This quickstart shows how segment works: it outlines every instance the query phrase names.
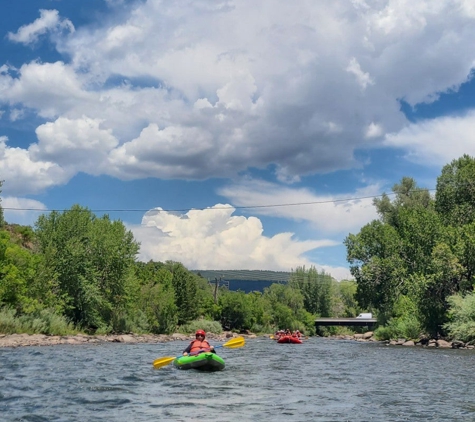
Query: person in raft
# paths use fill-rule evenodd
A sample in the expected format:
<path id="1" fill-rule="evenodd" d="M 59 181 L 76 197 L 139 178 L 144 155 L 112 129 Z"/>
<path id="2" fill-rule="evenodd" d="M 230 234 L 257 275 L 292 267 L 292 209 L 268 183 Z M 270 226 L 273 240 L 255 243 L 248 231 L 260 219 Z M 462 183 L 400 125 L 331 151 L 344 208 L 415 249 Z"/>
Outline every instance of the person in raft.
<path id="1" fill-rule="evenodd" d="M 202 353 L 212 351 L 210 352 L 215 353 L 214 347 L 210 345 L 206 339 L 205 341 L 206 334 L 204 330 L 197 330 L 195 334 L 195 340 L 193 340 L 183 352 L 183 356 L 192 355 L 196 355 Z"/>

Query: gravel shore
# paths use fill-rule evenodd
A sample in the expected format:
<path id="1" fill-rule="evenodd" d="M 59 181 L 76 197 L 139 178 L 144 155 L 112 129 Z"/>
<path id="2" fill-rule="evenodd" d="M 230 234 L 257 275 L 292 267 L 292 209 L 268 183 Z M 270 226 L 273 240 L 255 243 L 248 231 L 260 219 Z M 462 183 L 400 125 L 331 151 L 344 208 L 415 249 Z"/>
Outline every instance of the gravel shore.
<path id="1" fill-rule="evenodd" d="M 125 343 L 133 344 L 144 343 L 160 343 L 181 340 L 192 340 L 194 336 L 175 333 L 170 335 L 136 334 L 106 335 L 88 335 L 82 334 L 62 336 L 51 336 L 40 334 L 14 334 L 8 335 L 4 334 L 0 334 L 0 348 L 7 347 L 46 346 L 50 346 L 62 344 L 76 345 L 81 344 Z M 211 333 L 207 335 L 207 339 L 218 342 L 226 341 L 228 339 L 239 335 L 228 331 L 218 335 Z M 257 336 L 253 334 L 241 334 L 246 338 L 256 338 Z"/>

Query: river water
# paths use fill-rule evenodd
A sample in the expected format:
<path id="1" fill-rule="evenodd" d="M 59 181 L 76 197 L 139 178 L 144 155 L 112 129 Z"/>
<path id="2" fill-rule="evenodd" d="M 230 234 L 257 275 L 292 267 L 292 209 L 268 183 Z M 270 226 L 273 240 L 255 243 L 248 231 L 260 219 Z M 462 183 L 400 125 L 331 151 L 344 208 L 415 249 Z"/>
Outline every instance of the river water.
<path id="1" fill-rule="evenodd" d="M 0 421 L 196 421 L 352 421 L 475 421 L 475 350 L 448 350 L 395 346 L 373 343 L 311 338 L 300 345 L 282 344 L 263 337 L 246 341 L 245 347 L 238 349 L 222 348 L 216 351 L 226 360 L 226 368 L 221 372 L 203 373 L 194 370 L 180 371 L 171 365 L 155 370 L 151 362 L 158 357 L 178 355 L 188 343 L 179 341 L 159 344 L 136 344 L 70 345 L 0 349 Z"/>

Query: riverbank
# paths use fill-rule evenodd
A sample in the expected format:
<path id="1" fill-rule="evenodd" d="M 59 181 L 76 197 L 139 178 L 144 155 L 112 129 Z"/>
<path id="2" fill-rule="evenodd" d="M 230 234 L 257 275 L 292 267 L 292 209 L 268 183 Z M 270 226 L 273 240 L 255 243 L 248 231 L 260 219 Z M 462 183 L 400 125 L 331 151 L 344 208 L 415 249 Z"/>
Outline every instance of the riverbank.
<path id="1" fill-rule="evenodd" d="M 186 335 L 179 333 L 175 333 L 170 335 L 161 334 L 157 335 L 151 334 L 130 334 L 108 335 L 87 335 L 83 334 L 60 336 L 51 336 L 40 334 L 14 334 L 8 335 L 4 334 L 0 334 L 0 348 L 14 347 L 69 345 L 116 343 L 138 344 L 141 343 L 164 343 L 174 341 L 190 341 L 194 339 L 194 334 Z M 390 346 L 416 346 L 440 348 L 465 349 L 475 349 L 474 345 L 457 341 L 448 341 L 441 339 L 423 339 L 416 341 L 404 339 L 396 339 L 398 340 L 381 341 Z M 224 332 L 220 334 L 207 333 L 207 339 L 213 342 L 223 342 L 234 337 L 241 336 L 247 339 L 252 339 L 260 337 L 266 338 L 270 338 L 270 335 L 242 334 L 238 334 L 231 332 Z M 328 339 L 339 340 L 347 340 L 365 342 L 377 342 L 372 331 L 361 334 L 329 336 Z"/>
<path id="2" fill-rule="evenodd" d="M 452 341 L 448 341 L 444 339 L 420 339 L 415 341 L 402 338 L 401 339 L 397 339 L 382 341 L 389 346 L 418 346 L 434 348 L 468 349 L 475 349 L 474 345 L 456 340 Z M 370 331 L 362 334 L 343 335 L 330 336 L 331 339 L 340 340 L 369 341 L 379 341 L 374 338 L 374 333 Z"/>
<path id="3" fill-rule="evenodd" d="M 187 335 L 175 333 L 170 335 L 138 334 L 104 335 L 88 335 L 82 334 L 62 336 L 49 336 L 41 334 L 12 334 L 8 335 L 4 334 L 0 334 L 0 348 L 5 347 L 47 346 L 67 344 L 71 345 L 90 344 L 119 343 L 137 344 L 140 343 L 161 343 L 180 340 L 190 340 L 194 339 L 194 335 Z M 210 332 L 207 336 L 208 341 L 221 342 L 234 337 L 241 336 L 247 339 L 258 337 L 253 334 L 238 334 L 230 332 L 224 332 L 218 335 Z"/>

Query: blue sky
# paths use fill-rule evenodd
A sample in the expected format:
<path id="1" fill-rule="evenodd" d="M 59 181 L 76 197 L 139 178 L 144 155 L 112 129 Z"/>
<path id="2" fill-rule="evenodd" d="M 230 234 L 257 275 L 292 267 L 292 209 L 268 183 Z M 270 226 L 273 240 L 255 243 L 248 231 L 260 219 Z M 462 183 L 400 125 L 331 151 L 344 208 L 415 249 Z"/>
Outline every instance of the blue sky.
<path id="1" fill-rule="evenodd" d="M 259 0 L 139 0 L 0 0 L 0 180 L 4 180 L 2 202 L 7 222 L 33 225 L 40 213 L 68 209 L 75 203 L 123 221 L 141 243 L 140 260 L 178 260 L 190 269 L 254 269 L 288 271 L 302 265 L 313 265 L 340 280 L 350 276 L 343 239 L 377 217 L 371 198 L 389 191 L 404 176 L 413 177 L 422 188 L 434 189 L 442 166 L 464 154 L 475 155 L 475 83 L 472 77 L 475 61 L 475 3 L 471 0 L 351 0 Z"/>

